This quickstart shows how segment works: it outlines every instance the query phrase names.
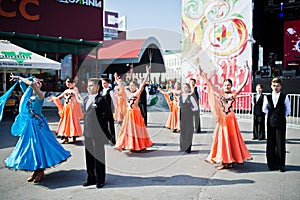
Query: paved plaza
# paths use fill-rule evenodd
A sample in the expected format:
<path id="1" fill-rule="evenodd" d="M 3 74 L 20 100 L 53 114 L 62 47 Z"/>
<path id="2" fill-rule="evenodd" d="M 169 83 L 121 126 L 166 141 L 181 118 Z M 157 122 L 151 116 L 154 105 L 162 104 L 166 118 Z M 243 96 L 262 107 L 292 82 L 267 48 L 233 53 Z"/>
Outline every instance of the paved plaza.
<path id="1" fill-rule="evenodd" d="M 217 170 L 216 167 L 204 161 L 210 150 L 215 121 L 211 115 L 201 115 L 202 129 L 202 134 L 194 134 L 192 151 L 191 155 L 179 153 L 179 133 L 173 133 L 163 126 L 168 116 L 168 112 L 148 112 L 148 131 L 155 145 L 145 151 L 138 153 L 121 152 L 108 145 L 106 147 L 106 158 L 107 168 L 106 185 L 101 189 L 96 189 L 95 186 L 81 187 L 86 178 L 83 137 L 77 144 L 66 144 L 62 145 L 73 154 L 66 162 L 47 170 L 43 180 L 38 184 L 29 183 L 25 180 L 30 176 L 30 172 L 8 170 L 5 166 L 3 161 L 11 152 L 18 138 L 11 135 L 10 130 L 13 120 L 6 117 L 0 124 L 0 200 L 31 199 L 90 199 L 154 200 L 169 200 L 214 199 L 218 200 L 239 199 L 251 200 L 262 199 L 286 199 L 293 200 L 300 199 L 300 148 L 300 128 L 296 126 L 287 128 L 287 145 L 286 172 L 282 173 L 278 171 L 269 171 L 266 164 L 265 151 L 266 141 L 260 141 L 252 140 L 252 124 L 251 120 L 237 119 L 245 141 L 253 159 L 241 165 L 234 165 L 234 169 L 222 170 Z M 47 116 L 52 132 L 56 130 L 59 118 L 56 113 L 56 109 L 49 109 L 44 112 Z"/>

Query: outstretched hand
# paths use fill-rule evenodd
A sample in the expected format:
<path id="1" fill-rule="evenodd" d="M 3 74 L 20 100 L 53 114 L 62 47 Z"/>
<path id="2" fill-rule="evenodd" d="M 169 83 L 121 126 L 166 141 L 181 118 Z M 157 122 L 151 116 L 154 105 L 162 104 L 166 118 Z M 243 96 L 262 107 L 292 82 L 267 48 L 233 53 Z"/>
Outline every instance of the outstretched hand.
<path id="1" fill-rule="evenodd" d="M 19 80 L 19 76 L 12 75 L 14 74 L 12 72 L 10 76 L 10 81 L 15 81 Z"/>
<path id="2" fill-rule="evenodd" d="M 151 66 L 152 65 L 146 65 L 146 71 L 149 75 L 150 74 Z"/>
<path id="3" fill-rule="evenodd" d="M 250 68 L 248 64 L 248 59 L 247 61 L 246 59 L 245 64 L 248 70 L 250 70 Z"/>
<path id="4" fill-rule="evenodd" d="M 117 73 L 114 73 L 114 77 L 116 81 L 119 81 L 120 79 L 120 75 L 119 77 Z"/>
<path id="5" fill-rule="evenodd" d="M 53 102 L 53 100 L 51 96 L 47 101 L 48 102 Z"/>

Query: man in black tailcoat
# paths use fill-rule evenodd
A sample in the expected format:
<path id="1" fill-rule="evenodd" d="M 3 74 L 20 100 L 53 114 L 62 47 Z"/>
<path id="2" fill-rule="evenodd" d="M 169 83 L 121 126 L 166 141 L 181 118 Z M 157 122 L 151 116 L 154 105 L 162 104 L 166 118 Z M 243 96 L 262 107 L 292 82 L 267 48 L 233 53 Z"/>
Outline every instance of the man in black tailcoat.
<path id="1" fill-rule="evenodd" d="M 108 105 L 103 96 L 101 96 L 98 92 L 101 86 L 101 82 L 97 79 L 93 78 L 89 79 L 87 88 L 89 95 L 84 100 L 84 112 L 85 110 L 84 127 L 85 150 L 87 173 L 87 181 L 83 185 L 84 187 L 92 185 L 96 185 L 96 188 L 101 188 L 104 186 L 105 182 L 106 167 L 105 166 L 105 151 L 104 144 L 108 143 L 108 139 L 107 135 L 110 135 L 108 128 L 108 123 L 106 123 L 107 116 L 109 116 L 109 112 Z"/>
<path id="2" fill-rule="evenodd" d="M 116 98 L 112 88 L 109 86 L 111 82 L 110 79 L 106 78 L 102 78 L 101 80 L 102 84 L 102 88 L 100 90 L 99 94 L 104 97 L 108 104 L 109 112 L 107 118 L 105 119 L 108 124 L 109 133 L 111 134 L 107 135 L 112 145 L 115 145 L 116 143 L 114 120 L 113 115 L 116 104 Z"/>

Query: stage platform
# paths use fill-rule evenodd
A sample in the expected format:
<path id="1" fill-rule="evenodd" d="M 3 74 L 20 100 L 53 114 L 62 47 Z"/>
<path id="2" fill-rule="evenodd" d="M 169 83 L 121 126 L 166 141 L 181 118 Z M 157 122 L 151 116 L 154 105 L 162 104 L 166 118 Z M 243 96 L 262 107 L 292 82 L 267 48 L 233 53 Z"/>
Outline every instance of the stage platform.
<path id="1" fill-rule="evenodd" d="M 283 86 L 282 90 L 284 93 L 293 94 L 300 94 L 300 77 L 298 76 L 299 77 L 291 78 L 280 77 L 283 81 Z M 254 78 L 252 82 L 252 92 L 256 92 L 255 89 L 256 84 L 262 84 L 264 89 L 264 92 L 269 93 L 267 92 L 271 92 L 271 80 L 274 78 Z"/>

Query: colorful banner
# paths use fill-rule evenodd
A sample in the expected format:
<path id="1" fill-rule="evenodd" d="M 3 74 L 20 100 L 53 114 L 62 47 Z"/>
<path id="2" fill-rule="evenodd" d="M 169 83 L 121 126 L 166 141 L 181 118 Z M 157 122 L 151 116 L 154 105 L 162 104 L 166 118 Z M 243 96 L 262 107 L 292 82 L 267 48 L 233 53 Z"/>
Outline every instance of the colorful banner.
<path id="1" fill-rule="evenodd" d="M 183 74 L 187 81 L 191 78 L 195 78 L 202 89 L 202 92 L 207 92 L 206 84 L 196 76 L 200 68 L 208 78 L 211 84 L 217 88 L 221 89 L 223 84 L 223 79 L 230 78 L 233 82 L 233 91 L 245 80 L 246 61 L 251 69 L 252 63 L 252 45 L 250 36 L 252 32 L 252 1 L 248 0 L 182 0 L 182 12 L 183 48 L 182 68 Z M 242 92 L 251 92 L 251 71 L 248 82 Z"/>

